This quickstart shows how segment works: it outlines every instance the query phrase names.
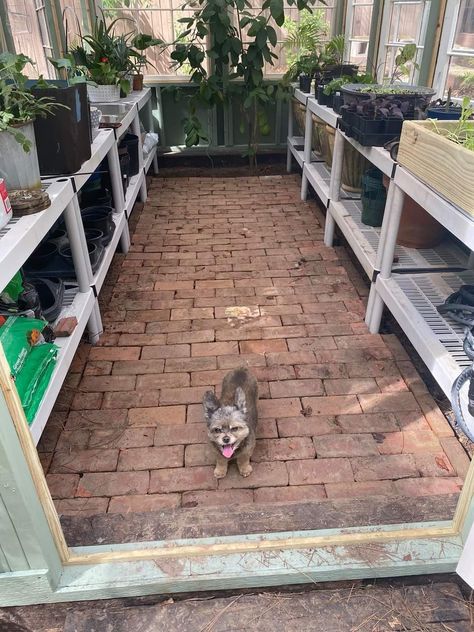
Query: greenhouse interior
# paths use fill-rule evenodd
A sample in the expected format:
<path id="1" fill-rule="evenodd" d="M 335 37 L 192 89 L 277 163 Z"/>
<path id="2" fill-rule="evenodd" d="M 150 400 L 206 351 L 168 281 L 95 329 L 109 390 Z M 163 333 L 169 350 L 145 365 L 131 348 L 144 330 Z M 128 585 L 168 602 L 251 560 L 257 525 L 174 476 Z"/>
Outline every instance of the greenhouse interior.
<path id="1" fill-rule="evenodd" d="M 474 587 L 474 255 L 474 0 L 163 0 L 0 0 L 0 605 L 7 608 L 49 603 L 350 580 L 446 574 Z M 275 624 L 252 620 L 265 605 L 243 606 L 239 627 L 195 622 L 175 630 L 271 630 Z M 371 626 L 327 627 L 333 630 L 426 630 L 368 618 Z M 94 630 L 97 620 L 83 610 L 64 630 Z M 445 629 L 468 630 L 474 610 L 455 619 L 439 619 Z M 300 626 L 297 617 L 287 630 L 324 629 Z"/>

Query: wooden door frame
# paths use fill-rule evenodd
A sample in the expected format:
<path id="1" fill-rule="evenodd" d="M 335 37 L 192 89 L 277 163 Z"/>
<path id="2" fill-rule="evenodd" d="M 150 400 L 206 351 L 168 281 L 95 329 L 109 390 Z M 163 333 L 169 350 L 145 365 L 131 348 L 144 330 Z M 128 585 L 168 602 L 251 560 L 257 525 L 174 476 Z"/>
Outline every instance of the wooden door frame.
<path id="1" fill-rule="evenodd" d="M 3 353 L 0 348 L 0 606 L 6 606 L 183 592 L 272 586 L 315 582 L 450 572 L 454 572 L 474 517 L 474 462 L 470 468 L 453 519 L 449 521 L 290 532 L 106 545 L 68 548 L 26 420 Z"/>

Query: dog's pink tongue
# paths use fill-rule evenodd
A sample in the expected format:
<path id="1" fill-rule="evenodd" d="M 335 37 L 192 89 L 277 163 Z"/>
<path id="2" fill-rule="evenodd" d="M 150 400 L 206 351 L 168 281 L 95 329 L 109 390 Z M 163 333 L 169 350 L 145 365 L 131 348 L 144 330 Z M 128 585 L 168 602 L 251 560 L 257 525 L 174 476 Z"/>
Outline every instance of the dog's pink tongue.
<path id="1" fill-rule="evenodd" d="M 223 447 L 222 454 L 227 458 L 231 458 L 234 452 L 234 450 L 233 446 L 227 445 Z"/>

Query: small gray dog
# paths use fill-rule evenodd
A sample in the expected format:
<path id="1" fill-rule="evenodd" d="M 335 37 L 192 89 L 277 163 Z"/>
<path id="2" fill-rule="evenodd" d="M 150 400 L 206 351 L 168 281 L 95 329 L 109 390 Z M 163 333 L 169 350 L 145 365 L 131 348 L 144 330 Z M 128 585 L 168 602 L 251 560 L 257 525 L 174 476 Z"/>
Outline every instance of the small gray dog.
<path id="1" fill-rule="evenodd" d="M 250 476 L 252 469 L 250 461 L 256 442 L 258 386 L 256 378 L 244 367 L 229 372 L 223 379 L 220 401 L 212 391 L 207 391 L 203 398 L 203 404 L 209 439 L 216 451 L 216 466 L 214 472 L 214 476 L 219 479 L 226 476 L 229 460 L 236 459 L 240 474 L 244 477 Z"/>

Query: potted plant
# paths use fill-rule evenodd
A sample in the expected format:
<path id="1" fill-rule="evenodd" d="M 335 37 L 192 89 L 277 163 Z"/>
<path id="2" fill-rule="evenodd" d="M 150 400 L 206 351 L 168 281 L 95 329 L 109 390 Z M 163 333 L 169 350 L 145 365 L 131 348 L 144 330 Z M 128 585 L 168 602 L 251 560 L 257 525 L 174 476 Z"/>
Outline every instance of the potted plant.
<path id="1" fill-rule="evenodd" d="M 460 118 L 462 111 L 461 104 L 456 104 L 451 101 L 451 88 L 449 88 L 446 101 L 439 99 L 432 103 L 430 103 L 426 111 L 426 118 L 446 120 L 456 120 Z"/>
<path id="2" fill-rule="evenodd" d="M 409 170 L 417 177 L 453 204 L 474 217 L 474 121 L 472 117 L 474 113 L 469 97 L 465 97 L 462 102 L 462 112 L 458 121 L 439 121 L 431 119 L 423 121 L 407 121 L 403 126 L 398 154 L 398 162 Z"/>
<path id="3" fill-rule="evenodd" d="M 369 74 L 358 74 L 354 76 L 342 75 L 344 76 L 331 80 L 327 85 L 323 86 L 321 91 L 318 90 L 318 101 L 321 105 L 325 105 L 333 108 L 336 113 L 340 114 L 340 108 L 343 103 L 341 93 L 342 86 L 351 83 L 355 83 L 368 84 L 373 83 L 373 77 Z"/>
<path id="4" fill-rule="evenodd" d="M 163 40 L 151 36 L 147 34 L 136 34 L 131 41 L 132 54 L 135 60 L 134 63 L 133 88 L 134 91 L 139 91 L 143 90 L 143 81 L 144 77 L 142 70 L 147 63 L 147 59 L 144 53 L 148 48 L 155 46 L 161 46 L 164 44 Z"/>
<path id="5" fill-rule="evenodd" d="M 26 87 L 28 79 L 23 73 L 25 66 L 33 63 L 30 58 L 22 54 L 17 55 L 6 52 L 0 55 L 0 176 L 4 179 L 9 190 L 22 189 L 40 189 L 41 185 L 34 129 L 34 121 L 39 117 L 44 117 L 50 115 L 58 108 L 64 107 L 49 96 L 39 97 L 34 96 Z"/>
<path id="6" fill-rule="evenodd" d="M 91 157 L 90 116 L 85 75 L 77 68 L 71 55 L 67 54 L 62 58 L 49 60 L 63 78 L 59 80 L 39 80 L 30 82 L 32 94 L 39 98 L 43 96 L 49 97 L 65 106 L 57 111 L 54 116 L 49 114 L 40 119 L 36 119 L 34 124 L 40 170 L 41 175 L 72 174 L 78 170 L 84 162 Z M 55 143 L 51 143 L 51 138 L 55 138 Z M 73 146 L 75 151 L 70 151 Z"/>
<path id="7" fill-rule="evenodd" d="M 344 131 L 365 146 L 382 146 L 387 142 L 400 135 L 403 121 L 421 118 L 429 102 L 435 91 L 431 88 L 395 82 L 396 79 L 407 72 L 408 63 L 418 66 L 413 60 L 416 54 L 416 46 L 412 44 L 406 44 L 397 55 L 395 66 L 390 83 L 384 84 L 371 84 L 365 85 L 352 83 L 343 85 L 341 89 L 344 101 L 344 105 L 340 108 Z"/>
<path id="8" fill-rule="evenodd" d="M 115 19 L 110 25 L 106 25 L 104 16 L 95 20 L 92 34 L 82 36 L 82 44 L 72 48 L 71 52 L 76 66 L 85 74 L 89 81 L 87 87 L 89 99 L 92 103 L 103 102 L 111 102 L 119 100 L 121 90 L 126 95 L 130 90 L 130 81 L 126 78 L 133 70 L 132 52 L 129 45 L 130 34 L 117 36 L 114 32 Z"/>

